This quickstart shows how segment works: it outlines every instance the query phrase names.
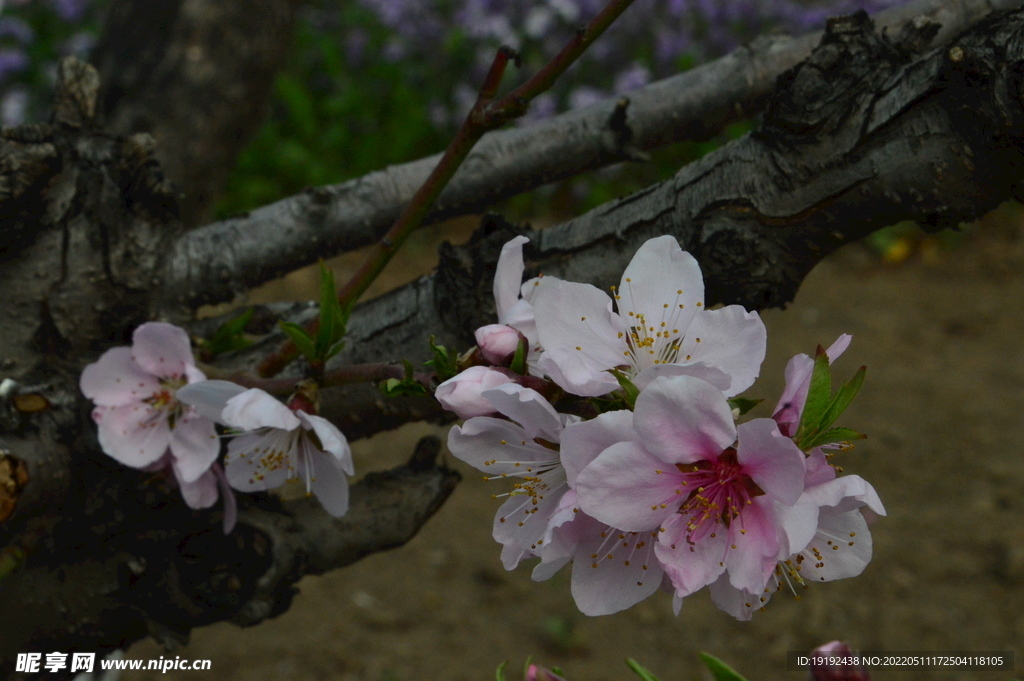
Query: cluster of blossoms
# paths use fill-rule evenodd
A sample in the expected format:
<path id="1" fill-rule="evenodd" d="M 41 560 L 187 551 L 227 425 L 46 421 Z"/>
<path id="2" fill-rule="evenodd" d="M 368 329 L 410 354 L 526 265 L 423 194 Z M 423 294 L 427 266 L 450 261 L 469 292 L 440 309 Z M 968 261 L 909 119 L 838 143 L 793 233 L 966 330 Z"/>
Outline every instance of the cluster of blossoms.
<path id="1" fill-rule="evenodd" d="M 512 478 L 516 484 L 494 519 L 494 538 L 503 545 L 501 559 L 508 570 L 529 558 L 540 558 L 532 577 L 542 581 L 572 562 L 572 594 L 583 613 L 596 616 L 626 609 L 661 588 L 673 592 L 677 613 L 683 598 L 707 586 L 716 605 L 740 619 L 749 619 L 781 587 L 856 576 L 871 558 L 871 540 L 860 506 L 885 514 L 873 487 L 856 475 L 839 476 L 820 445 L 801 449 L 797 435 L 817 362 L 806 355 L 794 356 L 786 370 L 786 389 L 771 417 L 736 423 L 740 410 L 729 400 L 753 385 L 765 354 L 766 331 L 758 315 L 735 305 L 712 311 L 703 306 L 703 278 L 696 262 L 670 235 L 649 240 L 636 254 L 611 297 L 593 286 L 544 277 L 522 283 L 524 236 L 507 243 L 502 252 L 493 285 L 500 323 L 477 330 L 480 355 L 493 366 L 473 366 L 439 386 L 434 395 L 466 422 L 451 430 L 448 445 L 455 456 L 496 478 Z M 826 352 L 832 361 L 846 349 L 851 337 L 843 336 Z M 575 414 L 559 413 L 545 394 L 558 404 L 572 404 Z"/>
<path id="2" fill-rule="evenodd" d="M 235 500 L 231 489 L 247 492 L 272 489 L 292 479 L 305 482 L 307 493 L 315 494 L 326 510 L 336 517 L 344 515 L 348 507 L 347 475 L 354 474 L 349 446 L 343 434 L 327 420 L 317 415 L 315 388 L 300 388 L 286 405 L 260 389 L 246 389 L 229 381 L 210 380 L 196 367 L 187 333 L 181 328 L 160 321 L 140 325 L 134 333 L 132 346 L 113 348 L 84 369 L 80 382 L 81 391 L 96 404 L 91 416 L 97 424 L 99 442 L 104 452 L 126 466 L 154 471 L 171 469 L 186 503 L 193 508 L 209 508 L 223 495 L 225 532 L 229 532 L 236 522 Z M 223 437 L 229 437 L 223 468 L 218 462 Z"/>

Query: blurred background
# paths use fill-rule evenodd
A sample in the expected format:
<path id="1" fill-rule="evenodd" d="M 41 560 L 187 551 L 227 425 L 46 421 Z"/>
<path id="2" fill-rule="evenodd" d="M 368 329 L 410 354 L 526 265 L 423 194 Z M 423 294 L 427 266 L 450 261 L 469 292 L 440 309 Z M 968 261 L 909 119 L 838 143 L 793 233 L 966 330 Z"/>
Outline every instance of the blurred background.
<path id="1" fill-rule="evenodd" d="M 873 527 L 877 557 L 862 577 L 812 588 L 801 601 L 782 593 L 751 623 L 736 623 L 701 595 L 690 598 L 677 619 L 661 593 L 624 613 L 597 619 L 581 616 L 570 601 L 567 573 L 536 585 L 525 568 L 506 574 L 489 531 L 499 489 L 456 461 L 466 480 L 440 513 L 409 545 L 324 577 L 305 579 L 290 611 L 249 631 L 222 623 L 195 631 L 190 645 L 171 654 L 213 660 L 213 672 L 160 674 L 163 679 L 340 679 L 346 681 L 466 680 L 492 678 L 498 663 L 510 658 L 510 680 L 531 653 L 547 666 L 562 665 L 570 679 L 596 681 L 631 678 L 622 658 L 635 657 L 663 680 L 700 678 L 697 650 L 708 650 L 751 678 L 804 678 L 783 672 L 785 653 L 842 637 L 861 650 L 1013 650 L 1024 666 L 1024 519 L 1024 436 L 1019 426 L 1024 386 L 1024 247 L 1019 206 L 1007 204 L 978 224 L 927 237 L 912 222 L 894 225 L 840 251 L 816 267 L 789 310 L 768 312 L 769 352 L 753 396 L 775 403 L 787 358 L 851 332 L 855 343 L 836 369 L 844 378 L 866 363 L 869 380 L 843 423 L 870 435 L 841 464 L 875 483 L 890 513 Z M 466 113 L 497 46 L 507 43 L 523 52 L 524 67 L 507 75 L 506 87 L 534 70 L 602 5 L 596 0 L 307 0 L 298 4 L 290 45 L 274 80 L 267 115 L 235 157 L 226 158 L 226 179 L 202 214 L 206 221 L 240 213 L 313 186 L 334 183 L 442 150 Z M 766 32 L 821 30 L 826 17 L 862 8 L 874 13 L 894 1 L 728 0 L 639 0 L 550 93 L 540 98 L 520 125 L 617 95 L 715 58 Z M 56 61 L 70 53 L 89 60 L 100 38 L 110 3 L 105 0 L 7 0 L 0 18 L 0 118 L 5 126 L 48 119 Z M 658 149 L 650 163 L 628 163 L 551 185 L 493 208 L 512 219 L 544 227 L 673 174 L 678 168 L 750 129 L 748 120 L 709 138 Z M 420 230 L 368 295 L 375 295 L 433 268 L 440 240 L 463 241 L 477 225 L 474 217 Z M 358 472 L 397 466 L 421 434 L 445 430 L 415 425 L 355 445 Z M 316 274 L 307 269 L 261 287 L 233 304 L 315 298 Z M 990 672 L 878 672 L 881 679 L 1009 679 Z M 360 263 L 358 252 L 329 261 L 340 279 Z M 168 654 L 149 641 L 130 648 L 126 657 L 153 658 Z"/>

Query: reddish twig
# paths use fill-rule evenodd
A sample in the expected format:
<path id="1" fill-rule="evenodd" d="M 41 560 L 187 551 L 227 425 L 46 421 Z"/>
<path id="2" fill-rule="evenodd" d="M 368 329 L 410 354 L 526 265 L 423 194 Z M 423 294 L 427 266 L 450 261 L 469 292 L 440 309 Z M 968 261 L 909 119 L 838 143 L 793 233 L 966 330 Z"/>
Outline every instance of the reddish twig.
<path id="1" fill-rule="evenodd" d="M 468 155 L 475 144 L 484 134 L 524 114 L 531 100 L 551 87 L 557 78 L 632 4 L 633 0 L 611 0 L 586 27 L 580 29 L 561 51 L 525 83 L 497 101 L 492 100 L 510 60 L 518 60 L 516 53 L 508 47 L 500 48 L 482 86 L 476 102 L 440 161 L 386 234 L 373 248 L 365 263 L 339 291 L 339 301 L 343 309 L 350 309 L 380 273 L 407 238 L 422 221 L 431 206 Z M 276 375 L 298 355 L 297 348 L 289 340 L 275 352 L 264 358 L 257 368 L 258 373 L 265 377 Z M 315 320 L 306 327 L 312 335 L 318 327 L 319 322 Z"/>

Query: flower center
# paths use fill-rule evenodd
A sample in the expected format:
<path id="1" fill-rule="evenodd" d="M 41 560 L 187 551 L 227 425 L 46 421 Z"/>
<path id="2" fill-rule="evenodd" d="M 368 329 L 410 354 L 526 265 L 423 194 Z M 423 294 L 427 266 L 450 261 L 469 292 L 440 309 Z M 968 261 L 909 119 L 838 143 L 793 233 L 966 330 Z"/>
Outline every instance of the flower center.
<path id="1" fill-rule="evenodd" d="M 678 511 L 681 515 L 688 516 L 686 541 L 690 545 L 707 535 L 714 537 L 720 523 L 728 529 L 737 518 L 742 525 L 741 513 L 745 506 L 752 504 L 752 498 L 765 494 L 748 475 L 744 474 L 738 461 L 735 448 L 728 448 L 713 461 L 704 460 L 691 464 L 676 464 L 679 471 L 684 474 L 685 484 L 693 490 Z"/>
<path id="2" fill-rule="evenodd" d="M 184 376 L 175 376 L 159 379 L 161 388 L 150 396 L 141 400 L 149 405 L 155 411 L 149 420 L 153 421 L 167 418 L 170 426 L 173 430 L 176 420 L 183 414 L 184 406 L 176 398 L 176 391 L 188 383 Z"/>

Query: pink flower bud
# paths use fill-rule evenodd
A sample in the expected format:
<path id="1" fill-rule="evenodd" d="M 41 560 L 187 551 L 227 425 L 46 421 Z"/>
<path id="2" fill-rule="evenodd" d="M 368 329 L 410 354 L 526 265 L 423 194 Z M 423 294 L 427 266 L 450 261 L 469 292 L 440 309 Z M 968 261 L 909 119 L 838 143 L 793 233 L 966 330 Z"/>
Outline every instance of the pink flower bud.
<path id="1" fill-rule="evenodd" d="M 524 681 L 566 681 L 563 677 L 559 676 L 547 669 L 533 664 L 530 664 L 527 669 Z"/>
<path id="2" fill-rule="evenodd" d="M 435 397 L 445 409 L 453 412 L 463 419 L 491 414 L 497 411 L 488 400 L 481 396 L 483 392 L 513 381 L 510 377 L 499 371 L 480 366 L 475 366 L 469 368 L 438 386 L 435 392 Z"/>
<path id="3" fill-rule="evenodd" d="M 514 328 L 501 324 L 492 324 L 476 329 L 475 338 L 483 356 L 487 361 L 495 365 L 507 365 L 517 350 L 520 340 L 520 333 Z"/>
<path id="4" fill-rule="evenodd" d="M 866 668 L 859 664 L 854 664 L 854 653 L 847 644 L 838 641 L 834 641 L 818 647 L 811 654 L 812 660 L 819 659 L 821 663 L 813 661 L 809 666 L 809 681 L 870 681 L 870 676 Z M 832 658 L 833 663 L 827 663 L 828 658 Z M 843 662 L 844 657 L 848 663 Z"/>

